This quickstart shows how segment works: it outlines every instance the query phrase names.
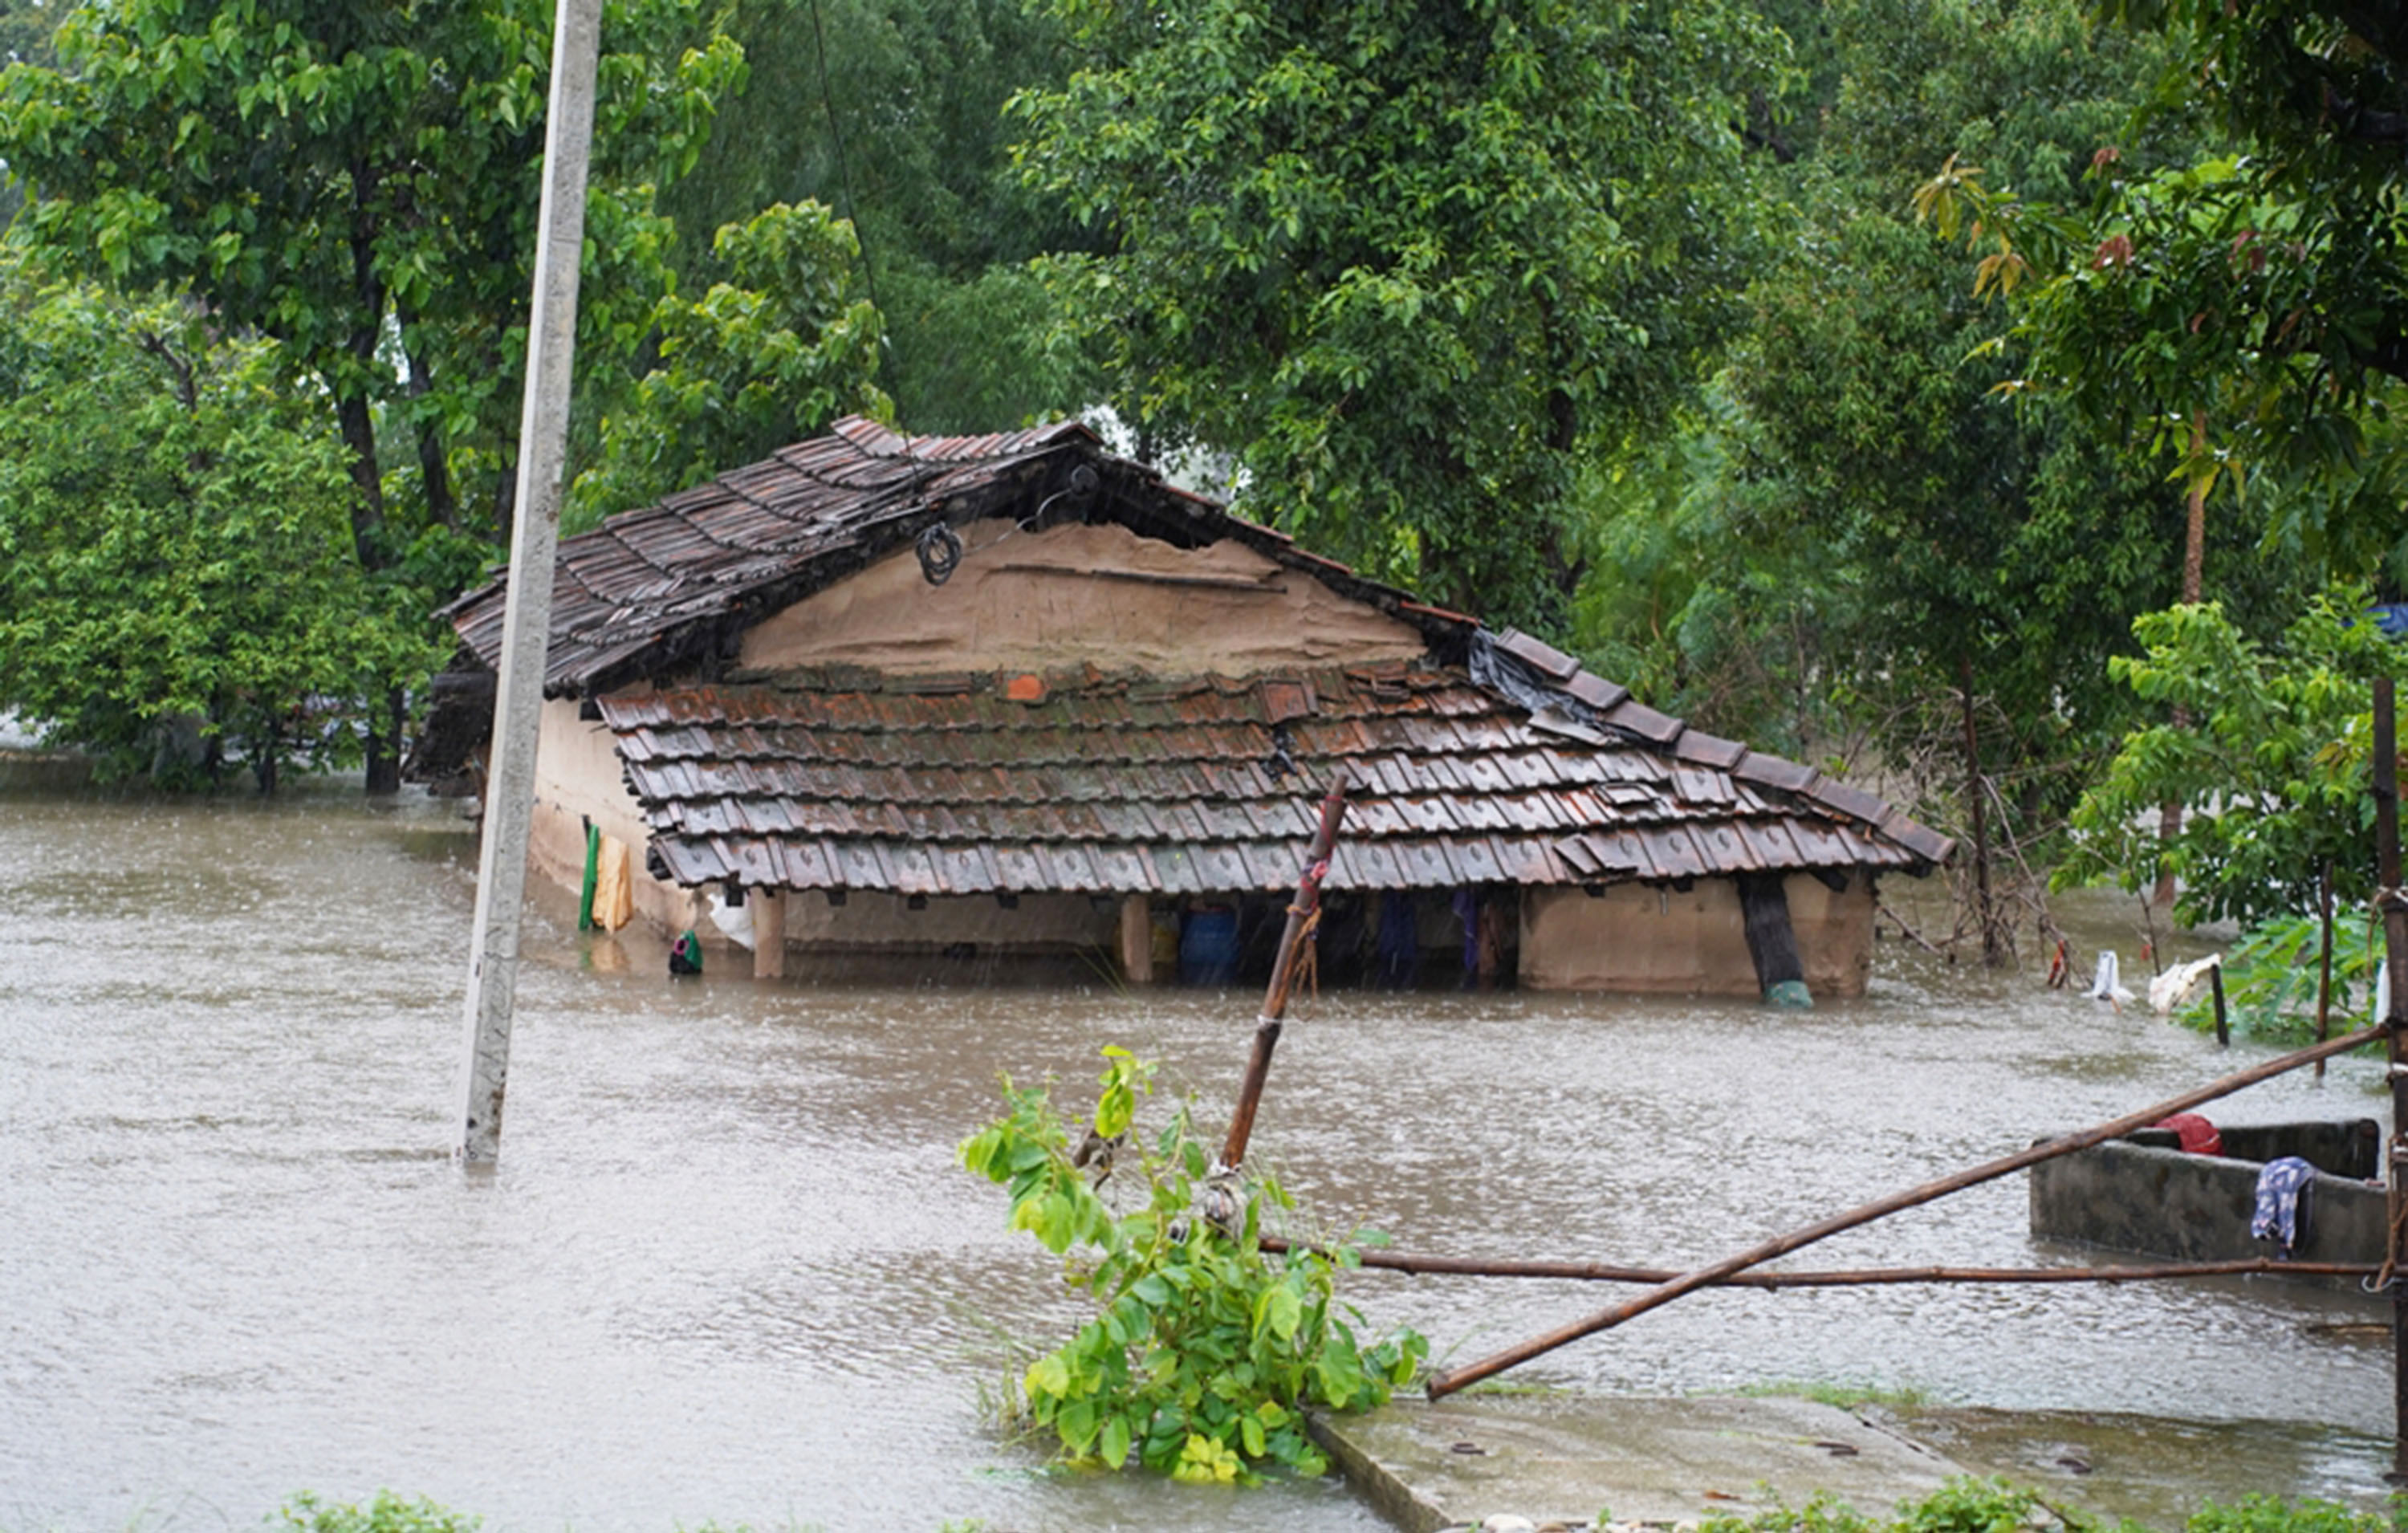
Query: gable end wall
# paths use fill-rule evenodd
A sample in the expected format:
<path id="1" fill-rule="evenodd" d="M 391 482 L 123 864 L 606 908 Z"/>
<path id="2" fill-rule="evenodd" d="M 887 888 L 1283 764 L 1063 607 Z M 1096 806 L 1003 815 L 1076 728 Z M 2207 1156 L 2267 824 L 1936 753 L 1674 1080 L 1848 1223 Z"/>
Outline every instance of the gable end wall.
<path id="1" fill-rule="evenodd" d="M 1090 663 L 1106 671 L 1136 669 L 1164 675 L 1247 675 L 1302 666 L 1404 661 L 1424 654 L 1427 641 L 1412 627 L 1231 540 L 1186 551 L 1113 524 L 1067 524 L 1037 533 L 1019 533 L 1009 521 L 993 520 L 959 528 L 968 549 L 945 584 L 930 586 L 913 551 L 895 554 L 764 621 L 746 633 L 738 663 L 758 671 L 847 664 L 896 673 L 1060 669 Z"/>

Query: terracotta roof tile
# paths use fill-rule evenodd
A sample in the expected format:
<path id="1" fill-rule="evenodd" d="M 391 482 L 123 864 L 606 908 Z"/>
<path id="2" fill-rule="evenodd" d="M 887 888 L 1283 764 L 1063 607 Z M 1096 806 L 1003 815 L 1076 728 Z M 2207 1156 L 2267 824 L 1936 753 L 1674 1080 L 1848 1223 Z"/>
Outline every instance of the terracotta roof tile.
<path id="1" fill-rule="evenodd" d="M 547 691 L 596 697 L 653 827 L 658 862 L 681 883 L 782 881 L 786 886 L 974 892 L 1096 887 L 1213 888 L 1299 856 L 1318 783 L 1344 771 L 1358 784 L 1344 866 L 1381 886 L 1693 876 L 1740 866 L 1925 867 L 1948 856 L 1952 843 L 1858 789 L 1687 727 L 1528 634 L 1486 635 L 1472 617 L 1419 603 L 1102 451 L 1093 432 L 1073 423 L 978 437 L 914 437 L 852 417 L 831 431 L 564 541 L 556 569 Z M 693 683 L 738 629 L 910 543 L 925 525 L 1025 514 L 1085 465 L 1103 481 L 1087 514 L 1203 542 L 1226 537 L 1418 626 L 1435 647 L 1424 659 L 1247 678 L 1107 678 L 1087 665 L 1047 673 L 1026 701 L 1006 701 L 1002 676 L 891 677 L 843 666 L 728 686 Z M 446 609 L 466 647 L 488 667 L 497 659 L 508 571 Z M 1493 692 L 1438 657 L 1489 644 L 1520 680 Z M 631 680 L 658 682 L 656 695 L 616 695 Z M 1272 757 L 1272 721 L 1283 724 L 1288 757 Z"/>
<path id="2" fill-rule="evenodd" d="M 1227 714 L 1254 692 L 1207 683 L 1178 688 L 1166 702 L 1131 706 L 1128 678 L 1060 690 L 976 724 L 996 678 L 968 678 L 970 690 L 831 693 L 793 686 L 705 687 L 601 700 L 666 867 L 679 882 L 884 889 L 898 893 L 1224 891 L 1286 885 L 1310 838 L 1319 786 L 1342 770 L 1354 781 L 1334 886 L 1441 888 L 1470 882 L 1688 879 L 1760 868 L 1922 867 L 1946 842 L 1907 821 L 1854 829 L 1824 799 L 1847 794 L 1790 794 L 1694 761 L 1671 766 L 1638 744 L 1537 744 L 1513 706 L 1456 674 L 1423 679 L 1383 700 L 1332 674 L 1298 673 L 1290 682 L 1346 702 L 1352 718 L 1296 729 L 1295 771 L 1269 772 L 1268 730 Z M 1760 775 L 1787 777 L 1804 768 L 1758 762 Z M 1414 708 L 1427 699 L 1446 703 L 1446 718 Z"/>

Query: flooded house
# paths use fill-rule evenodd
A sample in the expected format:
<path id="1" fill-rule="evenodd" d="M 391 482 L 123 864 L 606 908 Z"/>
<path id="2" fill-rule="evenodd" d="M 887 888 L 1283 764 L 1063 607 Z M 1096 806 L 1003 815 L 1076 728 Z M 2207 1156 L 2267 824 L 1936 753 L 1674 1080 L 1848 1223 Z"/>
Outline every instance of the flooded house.
<path id="1" fill-rule="evenodd" d="M 532 856 L 537 871 L 574 887 L 603 868 L 604 920 L 750 935 L 756 973 L 832 972 L 866 958 L 922 966 L 1067 957 L 1111 965 L 1130 981 L 1241 979 L 1264 967 L 1326 788 L 1342 781 L 1348 797 L 1318 943 L 1323 982 L 1447 982 L 1469 977 L 1543 988 L 1688 994 L 1856 995 L 1867 982 L 1878 877 L 1924 875 L 1949 856 L 1951 842 L 1859 787 L 1684 725 L 1537 638 L 1418 602 L 1115 456 L 1076 422 L 981 437 L 911 437 L 855 416 L 824 435 L 563 541 L 555 570 Z M 462 642 L 410 765 L 437 792 L 480 791 L 509 572 L 446 609 Z"/>

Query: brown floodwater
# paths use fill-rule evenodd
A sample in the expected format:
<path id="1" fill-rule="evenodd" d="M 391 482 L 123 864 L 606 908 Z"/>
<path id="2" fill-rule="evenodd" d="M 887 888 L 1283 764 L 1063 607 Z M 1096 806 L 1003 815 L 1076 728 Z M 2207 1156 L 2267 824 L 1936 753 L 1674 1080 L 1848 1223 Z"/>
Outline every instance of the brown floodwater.
<path id="1" fill-rule="evenodd" d="M 1337 1481 L 1231 1495 L 1135 1477 L 1056 1473 L 993 1431 L 980 1407 L 1021 1339 L 1057 1336 L 1070 1311 L 1034 1244 L 1003 1229 L 999 1196 L 953 1165 L 953 1147 L 996 1110 L 997 1073 L 1085 1083 L 1105 1043 L 1131 1046 L 1221 1119 L 1252 1034 L 1253 996 L 1114 988 L 668 981 L 657 943 L 580 937 L 555 900 L 529 925 L 500 1171 L 470 1180 L 446 1154 L 475 854 L 452 807 L 314 786 L 275 805 L 0 796 L 0 1529 L 247 1527 L 298 1490 L 351 1500 L 385 1486 L 484 1514 L 494 1529 L 805 1526 L 934 1529 L 950 1518 L 1013 1529 L 1382 1526 Z M 1870 996 L 1799 1015 L 1741 1003 L 1492 993 L 1333 994 L 1301 1006 L 1281 1046 L 1254 1143 L 1325 1227 L 1375 1226 L 1412 1252 L 1570 1257 L 1682 1268 L 1886 1192 L 2174 1094 L 2252 1056 L 2157 1021 L 1888 945 Z M 1945 1407 L 2145 1413 L 2200 1424 L 2281 1422 L 2316 1445 L 2327 1492 L 2381 1470 L 2365 1434 L 2389 1432 L 2388 1354 L 2343 1323 L 2376 1317 L 2370 1301 L 2269 1281 L 2231 1280 L 2108 1288 L 1895 1288 L 1695 1297 L 1514 1373 L 1522 1384 L 1678 1393 L 1818 1381 L 1907 1390 Z M 1444 1359 L 1464 1362 L 1606 1304 L 1597 1287 L 1360 1275 L 1351 1291 L 1374 1325 L 1413 1324 Z M 1834 1239 L 1792 1265 L 2025 1264 L 2070 1256 L 2033 1247 L 2016 1179 Z M 2297 1074 L 2213 1109 L 2232 1121 L 2384 1111 L 2372 1062 L 2344 1061 L 2322 1085 Z M 2128 983 L 2141 966 L 2119 904 L 2075 904 L 2077 938 L 2122 940 Z"/>

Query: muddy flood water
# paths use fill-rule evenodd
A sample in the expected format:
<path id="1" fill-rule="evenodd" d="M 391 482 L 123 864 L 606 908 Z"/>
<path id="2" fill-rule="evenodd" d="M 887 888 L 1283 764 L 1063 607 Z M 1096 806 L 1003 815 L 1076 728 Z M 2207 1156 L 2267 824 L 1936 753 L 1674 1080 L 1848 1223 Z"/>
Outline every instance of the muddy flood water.
<path id="1" fill-rule="evenodd" d="M 313 787 L 275 806 L 0 796 L 0 1530 L 249 1527 L 298 1490 L 354 1500 L 385 1486 L 479 1513 L 495 1529 L 861 1528 L 1369 1529 L 1383 1525 L 1338 1481 L 1230 1494 L 1136 1477 L 1051 1473 L 981 1414 L 1018 1338 L 1057 1338 L 1068 1311 L 1035 1244 L 1004 1230 L 1000 1195 L 955 1167 L 953 1147 L 996 1110 L 997 1072 L 1085 1082 L 1105 1042 L 1153 1057 L 1220 1123 L 1244 1061 L 1255 996 L 1163 990 L 760 984 L 724 973 L 671 983 L 657 945 L 583 938 L 556 901 L 529 928 L 500 1171 L 472 1181 L 447 1155 L 474 866 L 473 841 L 451 807 Z M 2256 1053 L 2042 989 L 2035 977 L 1953 969 L 1888 944 L 1870 997 L 1796 1015 L 1747 1004 L 1507 994 L 1333 994 L 1301 1007 L 1282 1045 L 1253 1143 L 1326 1226 L 1375 1225 L 1405 1250 L 1691 1266 L 1860 1201 L 2198 1085 Z M 1916 1391 L 1938 1404 L 2300 1424 L 2323 1445 L 2327 1480 L 2371 1482 L 2390 1426 L 2387 1353 L 2327 1323 L 2376 1317 L 2365 1300 L 2241 1279 L 2111 1288 L 1899 1288 L 1697 1296 L 1508 1376 L 1520 1384 L 1682 1393 L 1819 1381 Z M 1460 1363 L 1603 1306 L 1598 1287 L 1361 1274 L 1351 1292 L 1375 1323 L 1410 1322 Z M 1791 1265 L 2028 1264 L 2070 1257 L 2032 1246 L 2015 1178 L 1826 1243 Z M 2344 1060 L 2322 1086 L 2298 1074 L 2211 1109 L 2232 1122 L 2383 1110 L 2370 1062 Z M 2119 907 L 2100 901 L 2076 935 L 2123 938 L 2128 983 L 2138 960 Z"/>

